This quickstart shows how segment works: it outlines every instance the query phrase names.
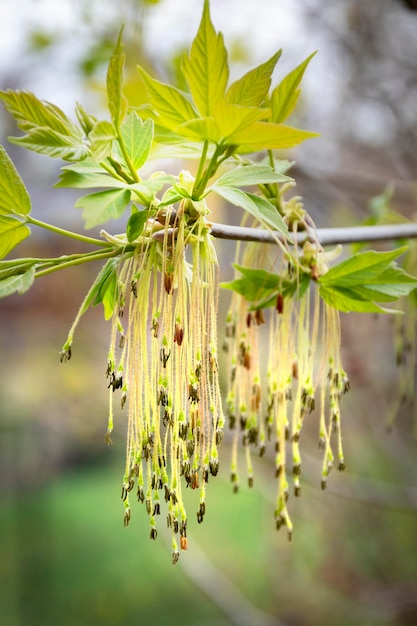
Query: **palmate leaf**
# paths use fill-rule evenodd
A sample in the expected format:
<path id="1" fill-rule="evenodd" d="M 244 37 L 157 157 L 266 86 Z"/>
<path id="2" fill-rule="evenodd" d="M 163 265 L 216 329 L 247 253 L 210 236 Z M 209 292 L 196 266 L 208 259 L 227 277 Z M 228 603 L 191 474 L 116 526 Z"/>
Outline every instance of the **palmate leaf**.
<path id="1" fill-rule="evenodd" d="M 122 39 L 123 27 L 120 31 L 115 49 L 110 60 L 107 73 L 107 87 L 108 105 L 112 121 L 117 129 L 119 124 L 124 118 L 126 114 L 128 104 L 126 99 L 122 92 L 123 80 L 123 72 L 125 57 L 122 45 Z"/>
<path id="2" fill-rule="evenodd" d="M 250 165 L 246 166 L 240 166 L 228 171 L 217 179 L 214 186 L 216 187 L 223 186 L 233 186 L 237 187 L 273 183 L 282 183 L 292 181 L 292 178 L 274 171 L 271 167 L 262 165 Z"/>
<path id="3" fill-rule="evenodd" d="M 111 189 L 87 195 L 77 200 L 75 207 L 83 209 L 83 217 L 85 220 L 85 228 L 88 229 L 106 222 L 111 219 L 116 219 L 122 216 L 126 208 L 130 201 L 131 193 L 129 189 Z"/>
<path id="4" fill-rule="evenodd" d="M 215 31 L 210 15 L 209 2 L 205 0 L 202 18 L 197 34 L 192 43 L 189 55 L 184 55 L 182 62 L 182 70 L 198 110 L 202 117 L 210 116 L 218 102 L 224 98 L 229 76 L 227 53 L 222 34 Z"/>
<path id="5" fill-rule="evenodd" d="M 398 313 L 398 311 L 380 307 L 376 302 L 393 302 L 402 296 L 406 296 L 413 290 L 417 288 L 417 279 L 395 265 L 393 261 L 408 248 L 403 247 L 389 252 L 381 252 L 369 251 L 356 254 L 332 268 L 319 279 L 321 297 L 330 305 L 344 312 L 365 312 Z"/>
<path id="6" fill-rule="evenodd" d="M 151 149 L 153 137 L 153 122 L 150 118 L 144 122 L 140 119 L 136 112 L 132 111 L 123 122 L 120 128 L 121 135 L 125 145 L 127 153 L 133 165 L 136 170 L 140 169 L 144 164 L 148 158 Z"/>
<path id="7" fill-rule="evenodd" d="M 228 142 L 239 146 L 237 151 L 242 154 L 261 151 L 267 149 L 288 149 L 300 143 L 304 140 L 319 136 L 317 133 L 294 128 L 286 125 L 267 122 L 254 122 L 252 125 L 244 129 L 239 129 L 228 138 Z"/>
<path id="8" fill-rule="evenodd" d="M 29 236 L 31 232 L 29 227 L 18 219 L 12 216 L 0 215 L 0 259 L 4 258 L 7 254 L 21 242 Z"/>
<path id="9" fill-rule="evenodd" d="M 151 104 L 158 115 L 158 124 L 171 130 L 175 130 L 179 126 L 184 123 L 196 118 L 198 116 L 197 112 L 188 99 L 185 93 L 170 85 L 161 82 L 153 78 L 142 68 L 138 67 L 139 72 L 144 82 L 147 89 Z"/>
<path id="10" fill-rule="evenodd" d="M 315 51 L 303 62 L 287 75 L 273 91 L 271 95 L 272 121 L 276 123 L 282 123 L 287 119 L 294 109 L 300 96 L 301 91 L 299 87 L 307 66 L 316 53 Z"/>
<path id="11" fill-rule="evenodd" d="M 276 208 L 267 200 L 261 197 L 251 193 L 243 191 L 235 187 L 219 185 L 212 188 L 216 193 L 232 204 L 240 207 L 247 211 L 268 228 L 273 230 L 284 236 L 287 240 L 292 241 L 286 224 Z"/>
<path id="12" fill-rule="evenodd" d="M 242 77 L 234 82 L 228 89 L 226 93 L 226 101 L 233 104 L 237 104 L 243 106 L 260 106 L 264 101 L 270 88 L 271 82 L 271 77 L 275 67 L 283 51 L 279 50 L 267 61 L 261 64 L 248 72 Z"/>
<path id="13" fill-rule="evenodd" d="M 0 298 L 8 296 L 14 293 L 23 294 L 30 288 L 34 281 L 35 277 L 35 266 L 32 266 L 24 273 L 11 276 L 0 281 Z"/>
<path id="14" fill-rule="evenodd" d="M 111 122 L 105 120 L 96 122 L 88 136 L 91 147 L 91 155 L 94 161 L 99 163 L 107 158 L 111 154 L 113 142 L 116 138 L 116 132 L 114 126 Z"/>
<path id="15" fill-rule="evenodd" d="M 88 148 L 84 145 L 81 131 L 58 107 L 46 101 L 39 100 L 35 95 L 29 92 L 8 90 L 0 93 L 0 97 L 5 107 L 14 117 L 19 128 L 27 133 L 22 137 L 10 138 L 11 142 L 19 144 L 31 150 L 57 158 L 61 158 L 65 160 L 79 160 L 85 158 L 88 154 Z"/>
<path id="16" fill-rule="evenodd" d="M 0 145 L 0 214 L 28 215 L 31 210 L 31 202 L 30 197 L 23 182 L 14 165 L 3 146 Z"/>

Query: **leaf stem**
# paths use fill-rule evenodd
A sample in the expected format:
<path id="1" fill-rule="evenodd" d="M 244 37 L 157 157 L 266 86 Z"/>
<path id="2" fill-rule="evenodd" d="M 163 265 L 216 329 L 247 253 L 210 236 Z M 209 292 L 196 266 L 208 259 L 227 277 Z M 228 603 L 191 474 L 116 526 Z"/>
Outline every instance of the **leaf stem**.
<path id="1" fill-rule="evenodd" d="M 97 251 L 91 253 L 79 255 L 73 255 L 70 257 L 61 257 L 62 261 L 59 259 L 50 259 L 54 264 L 53 266 L 36 272 L 35 277 L 36 278 L 52 273 L 59 270 L 89 262 L 103 259 L 115 257 L 122 254 L 124 250 L 119 247 L 116 248 L 112 247 L 112 249 L 105 252 Z"/>
<path id="2" fill-rule="evenodd" d="M 210 178 L 214 175 L 218 168 L 221 162 L 220 157 L 226 149 L 224 145 L 220 144 L 216 146 L 216 148 L 206 169 L 200 177 L 200 179 L 196 179 L 192 195 L 195 200 L 200 200 L 202 196 Z"/>
<path id="3" fill-rule="evenodd" d="M 26 221 L 32 224 L 55 233 L 76 240 L 97 246 L 104 247 L 109 247 L 109 242 L 99 240 L 95 238 L 89 237 L 60 228 L 32 217 L 31 215 L 25 216 Z"/>

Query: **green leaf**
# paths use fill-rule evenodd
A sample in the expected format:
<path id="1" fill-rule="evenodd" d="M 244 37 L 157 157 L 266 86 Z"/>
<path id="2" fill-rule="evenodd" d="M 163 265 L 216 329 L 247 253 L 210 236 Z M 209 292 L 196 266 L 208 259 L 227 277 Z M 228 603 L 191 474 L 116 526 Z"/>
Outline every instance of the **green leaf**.
<path id="1" fill-rule="evenodd" d="M 105 120 L 103 121 L 99 121 L 95 124 L 88 137 L 91 144 L 91 155 L 94 161 L 100 162 L 105 160 L 111 154 L 113 142 L 116 138 L 115 129 L 111 122 Z"/>
<path id="2" fill-rule="evenodd" d="M 6 278 L 13 276 L 20 275 L 24 273 L 29 269 L 39 263 L 39 260 L 35 258 L 25 258 L 21 259 L 0 260 L 0 281 Z"/>
<path id="3" fill-rule="evenodd" d="M 123 215 L 124 211 L 129 203 L 131 194 L 130 190 L 109 189 L 111 190 L 102 191 L 87 195 L 77 200 L 75 207 L 83 209 L 83 217 L 85 220 L 85 228 L 88 229 L 106 222 L 111 219 L 117 219 Z"/>
<path id="4" fill-rule="evenodd" d="M 320 295 L 326 303 L 342 312 L 375 313 L 399 313 L 399 311 L 392 309 L 386 309 L 377 305 L 375 302 L 365 299 L 360 298 L 358 292 L 352 289 L 344 288 L 332 288 L 325 286 L 320 286 Z"/>
<path id="5" fill-rule="evenodd" d="M 319 280 L 320 284 L 324 286 L 351 287 L 357 285 L 366 285 L 378 278 L 394 260 L 406 251 L 408 247 L 402 247 L 395 250 L 386 252 L 367 251 L 358 253 L 352 256 L 333 267 L 327 272 L 321 276 Z"/>
<path id="6" fill-rule="evenodd" d="M 271 167 L 260 165 L 250 165 L 246 166 L 239 166 L 227 172 L 217 179 L 214 186 L 216 188 L 219 186 L 234 186 L 238 187 L 272 183 L 282 183 L 292 181 L 292 178 L 276 172 Z"/>
<path id="7" fill-rule="evenodd" d="M 170 85 L 161 82 L 153 78 L 142 68 L 138 67 L 141 76 L 145 83 L 152 106 L 158 114 L 158 123 L 162 126 L 164 126 L 171 130 L 175 130 L 179 126 L 184 123 L 197 117 L 197 112 L 189 101 L 185 93 Z"/>
<path id="8" fill-rule="evenodd" d="M 30 288 L 34 281 L 35 275 L 35 267 L 33 266 L 24 273 L 9 277 L 5 279 L 0 281 L 0 298 L 8 296 L 16 292 L 19 294 L 23 294 Z"/>
<path id="9" fill-rule="evenodd" d="M 192 141 L 202 142 L 207 140 L 217 144 L 221 142 L 223 138 L 223 134 L 220 130 L 214 117 L 206 117 L 202 118 L 197 118 L 189 121 L 176 128 L 177 132 Z"/>
<path id="10" fill-rule="evenodd" d="M 228 103 L 224 101 L 219 101 L 213 109 L 213 114 L 218 128 L 225 143 L 230 144 L 235 142 L 229 138 L 238 131 L 240 132 L 249 127 L 255 122 L 266 119 L 270 117 L 270 110 L 266 108 L 252 107 L 247 107 Z"/>
<path id="11" fill-rule="evenodd" d="M 58 188 L 77 188 L 81 189 L 96 188 L 126 188 L 126 183 L 110 176 L 107 174 L 98 172 L 91 170 L 87 170 L 83 173 L 73 170 L 70 168 L 63 168 L 59 176 L 59 180 L 54 186 Z"/>
<path id="12" fill-rule="evenodd" d="M 9 90 L 5 92 L 0 92 L 0 97 L 5 107 L 13 116 L 17 122 L 18 127 L 27 133 L 22 137 L 8 138 L 11 142 L 25 147 L 31 150 L 57 158 L 61 158 L 65 160 L 80 160 L 88 156 L 88 148 L 84 145 L 81 131 L 58 107 L 46 101 L 41 101 L 29 92 Z"/>
<path id="13" fill-rule="evenodd" d="M 228 143 L 234 144 L 239 146 L 237 151 L 241 154 L 260 151 L 267 149 L 287 149 L 296 145 L 309 138 L 318 137 L 317 133 L 294 128 L 286 125 L 269 122 L 256 122 L 242 130 L 238 130 L 228 137 Z"/>
<path id="14" fill-rule="evenodd" d="M 271 95 L 272 121 L 276 123 L 282 123 L 287 119 L 294 109 L 301 93 L 300 84 L 307 66 L 316 53 L 315 51 L 304 61 L 284 78 L 278 86 L 273 91 Z"/>
<path id="15" fill-rule="evenodd" d="M 101 291 L 103 291 L 102 300 L 104 311 L 104 316 L 105 320 L 109 320 L 112 316 L 114 312 L 115 307 L 117 304 L 119 295 L 117 274 L 115 270 L 109 277 L 106 283 L 104 291 L 104 285 Z"/>
<path id="16" fill-rule="evenodd" d="M 220 287 L 237 292 L 250 302 L 258 301 L 267 297 L 271 291 L 276 291 L 280 285 L 280 276 L 262 269 L 254 269 L 241 266 L 237 264 L 232 264 L 243 276 L 228 283 L 222 283 Z"/>
<path id="17" fill-rule="evenodd" d="M 205 0 L 202 18 L 197 34 L 192 43 L 189 55 L 184 55 L 182 62 L 182 69 L 198 110 L 203 117 L 210 116 L 217 103 L 224 98 L 229 75 L 227 56 L 222 34 L 216 32 L 211 20 L 208 0 Z"/>
<path id="18" fill-rule="evenodd" d="M 120 123 L 124 118 L 127 110 L 127 101 L 122 92 L 123 80 L 123 71 L 125 59 L 122 43 L 122 39 L 123 27 L 119 33 L 117 43 L 109 63 L 107 74 L 107 92 L 109 109 L 113 123 L 117 129 Z"/>
<path id="19" fill-rule="evenodd" d="M 214 186 L 214 190 L 219 195 L 232 204 L 240 207 L 252 214 L 257 220 L 269 228 L 285 236 L 287 240 L 291 241 L 290 235 L 287 227 L 283 219 L 276 208 L 270 202 L 263 198 L 236 188 L 227 186 Z"/>
<path id="20" fill-rule="evenodd" d="M 28 237 L 31 233 L 30 228 L 19 220 L 12 216 L 0 215 L 0 259 L 4 258 L 6 255 L 22 241 Z"/>
<path id="21" fill-rule="evenodd" d="M 132 111 L 123 122 L 120 128 L 121 135 L 126 148 L 127 153 L 133 165 L 136 170 L 140 169 L 144 164 L 148 158 L 151 149 L 153 137 L 153 122 L 150 118 L 144 122 L 140 119 L 136 112 Z"/>
<path id="22" fill-rule="evenodd" d="M 238 104 L 244 106 L 258 106 L 262 104 L 268 93 L 271 83 L 271 77 L 275 67 L 283 51 L 279 50 L 267 61 L 261 64 L 248 72 L 242 77 L 234 82 L 227 91 L 226 96 L 226 100 L 231 103 Z"/>
<path id="23" fill-rule="evenodd" d="M 26 215 L 30 213 L 31 209 L 31 202 L 30 197 L 23 182 L 18 173 L 14 165 L 3 146 L 0 145 L 0 214 L 5 214 Z"/>
<path id="24" fill-rule="evenodd" d="M 76 161 L 84 159 L 88 154 L 88 149 L 83 143 L 70 136 L 62 135 L 48 128 L 36 128 L 28 134 L 22 137 L 10 137 L 8 138 L 11 143 L 22 146 L 37 153 L 46 155 L 52 158 L 58 158 L 68 161 Z"/>
<path id="25" fill-rule="evenodd" d="M 142 232 L 146 223 L 150 216 L 154 213 L 147 210 L 140 211 L 133 205 L 132 209 L 133 211 L 127 223 L 126 232 L 129 243 L 133 243 L 139 236 Z"/>
<path id="26" fill-rule="evenodd" d="M 341 311 L 372 312 L 388 313 L 397 311 L 380 307 L 375 302 L 393 302 L 402 296 L 406 296 L 417 287 L 417 279 L 395 265 L 393 261 L 408 248 L 403 247 L 389 252 L 379 252 L 371 251 L 358 253 L 349 258 L 332 268 L 319 279 L 320 289 L 320 294 L 325 301 Z"/>

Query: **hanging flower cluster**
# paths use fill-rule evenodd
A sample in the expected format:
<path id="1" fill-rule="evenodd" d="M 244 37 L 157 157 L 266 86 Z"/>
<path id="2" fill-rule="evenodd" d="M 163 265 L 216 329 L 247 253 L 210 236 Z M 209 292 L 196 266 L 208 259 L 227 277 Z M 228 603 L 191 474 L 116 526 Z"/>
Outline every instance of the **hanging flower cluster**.
<path id="1" fill-rule="evenodd" d="M 342 471 L 345 467 L 342 443 L 340 407 L 341 396 L 351 387 L 342 365 L 340 355 L 340 323 L 338 311 L 321 300 L 315 281 L 327 270 L 326 256 L 319 244 L 306 242 L 301 250 L 282 249 L 273 262 L 266 248 L 262 250 L 258 244 L 247 244 L 242 254 L 241 265 L 235 265 L 242 276 L 223 286 L 233 290 L 232 302 L 227 318 L 224 348 L 229 356 L 227 415 L 230 428 L 234 430 L 233 454 L 231 465 L 231 481 L 236 492 L 239 486 L 239 477 L 237 457 L 240 442 L 245 450 L 249 486 L 253 486 L 252 450 L 256 449 L 261 457 L 265 454 L 268 442 L 273 442 L 275 449 L 275 473 L 278 483 L 275 517 L 277 529 L 285 525 L 291 540 L 292 524 L 287 507 L 291 475 L 294 495 L 301 496 L 300 478 L 302 465 L 299 443 L 305 417 L 316 410 L 319 416 L 319 446 L 323 451 L 321 482 L 322 489 L 326 489 L 327 479 L 337 457 L 337 468 Z M 309 219 L 298 200 L 291 208 L 292 216 L 296 207 L 299 225 Z M 269 334 L 267 353 L 259 329 L 268 320 Z M 277 273 L 267 272 L 264 268 L 272 265 L 279 268 Z M 336 453 L 332 444 L 336 438 Z M 293 223 L 294 233 L 298 226 Z"/>
<path id="2" fill-rule="evenodd" d="M 200 490 L 200 499 L 197 518 L 202 523 L 205 512 L 205 489 L 210 475 L 215 476 L 219 468 L 218 448 L 223 436 L 223 417 L 218 376 L 217 349 L 217 325 L 218 268 L 216 256 L 204 215 L 205 203 L 199 203 L 199 212 L 195 212 L 196 205 L 182 201 L 176 210 L 170 206 L 150 221 L 151 236 L 142 235 L 131 258 L 121 263 L 117 275 L 117 297 L 112 318 L 111 342 L 106 373 L 109 383 L 111 409 L 106 439 L 109 444 L 113 425 L 112 392 L 121 391 L 121 406 L 127 408 L 128 424 L 126 466 L 122 487 L 122 497 L 124 504 L 124 522 L 127 526 L 131 517 L 130 500 L 134 487 L 137 499 L 145 505 L 149 517 L 151 540 L 157 537 L 157 519 L 161 512 L 161 499 L 167 503 L 167 523 L 172 532 L 173 562 L 179 558 L 177 536 L 179 532 L 181 550 L 187 550 L 187 517 L 182 494 L 184 486 Z"/>

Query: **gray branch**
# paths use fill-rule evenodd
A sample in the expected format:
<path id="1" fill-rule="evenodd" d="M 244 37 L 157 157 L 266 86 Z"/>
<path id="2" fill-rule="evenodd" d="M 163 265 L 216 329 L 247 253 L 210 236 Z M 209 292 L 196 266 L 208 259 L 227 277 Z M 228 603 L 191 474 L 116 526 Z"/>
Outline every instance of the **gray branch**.
<path id="1" fill-rule="evenodd" d="M 417 224 L 413 223 L 402 224 L 348 227 L 336 228 L 313 229 L 295 234 L 298 243 L 303 243 L 309 239 L 313 241 L 317 239 L 323 246 L 330 245 L 366 242 L 394 240 L 417 238 Z M 268 230 L 254 228 L 235 226 L 213 223 L 211 226 L 211 234 L 217 238 L 233 240 L 254 241 L 266 243 L 276 243 L 277 237 L 283 240 L 285 239 L 277 233 L 274 233 Z"/>

